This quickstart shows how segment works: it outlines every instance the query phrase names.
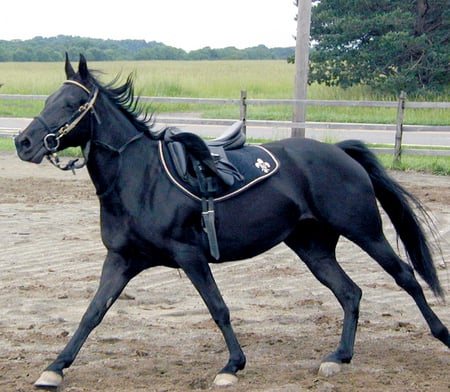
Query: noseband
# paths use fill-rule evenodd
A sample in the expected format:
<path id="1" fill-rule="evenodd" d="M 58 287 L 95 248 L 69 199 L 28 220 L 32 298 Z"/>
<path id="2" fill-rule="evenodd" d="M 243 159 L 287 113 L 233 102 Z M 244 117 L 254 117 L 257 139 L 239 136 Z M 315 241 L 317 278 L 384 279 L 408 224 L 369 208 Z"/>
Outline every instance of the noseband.
<path id="1" fill-rule="evenodd" d="M 72 84 L 77 86 L 86 92 L 89 96 L 88 100 L 85 104 L 81 105 L 78 109 L 63 126 L 57 127 L 53 130 L 52 130 L 42 116 L 35 117 L 45 128 L 48 132 L 43 141 L 45 147 L 48 152 L 47 159 L 55 166 L 62 170 L 72 170 L 74 174 L 76 169 L 82 168 L 86 165 L 90 142 L 89 141 L 83 151 L 84 160 L 81 164 L 77 164 L 78 159 L 72 160 L 65 166 L 62 167 L 57 153 L 60 143 L 60 139 L 70 133 L 86 115 L 88 112 L 92 112 L 96 118 L 97 122 L 101 123 L 95 111 L 94 106 L 99 93 L 99 89 L 96 86 L 92 91 L 80 83 L 72 80 L 66 80 L 63 84 Z"/>

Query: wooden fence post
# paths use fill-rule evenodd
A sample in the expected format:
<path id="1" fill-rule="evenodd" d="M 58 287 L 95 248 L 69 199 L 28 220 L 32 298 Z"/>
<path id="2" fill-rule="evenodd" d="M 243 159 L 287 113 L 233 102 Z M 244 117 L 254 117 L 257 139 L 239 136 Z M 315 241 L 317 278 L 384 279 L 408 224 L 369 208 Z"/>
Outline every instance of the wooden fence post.
<path id="1" fill-rule="evenodd" d="M 295 103 L 293 110 L 293 122 L 302 123 L 306 123 L 306 104 L 308 79 L 309 63 L 310 37 L 311 14 L 312 4 L 312 0 L 298 0 L 294 3 L 298 6 L 297 19 L 296 45 L 295 52 L 295 70 L 294 93 L 294 98 L 299 101 Z M 304 138 L 306 132 L 304 126 L 300 127 L 292 127 L 291 136 Z"/>
<path id="2" fill-rule="evenodd" d="M 243 120 L 243 125 L 242 129 L 244 134 L 246 134 L 246 128 L 247 108 L 247 101 L 246 103 L 247 95 L 247 91 L 245 90 L 241 90 L 240 107 L 240 118 L 242 122 Z"/>
<path id="3" fill-rule="evenodd" d="M 401 91 L 399 98 L 397 109 L 397 120 L 396 127 L 395 144 L 394 161 L 394 165 L 397 165 L 401 163 L 402 142 L 403 126 L 403 122 L 405 107 L 406 96 L 406 92 Z"/>

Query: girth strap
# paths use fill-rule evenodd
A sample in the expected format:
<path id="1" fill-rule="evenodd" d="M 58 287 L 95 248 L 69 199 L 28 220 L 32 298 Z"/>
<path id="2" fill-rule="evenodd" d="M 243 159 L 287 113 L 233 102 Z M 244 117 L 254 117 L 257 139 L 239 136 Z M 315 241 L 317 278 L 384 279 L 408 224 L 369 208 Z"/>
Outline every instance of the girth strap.
<path id="1" fill-rule="evenodd" d="M 201 194 L 202 216 L 202 226 L 207 236 L 211 255 L 217 260 L 219 259 L 220 255 L 215 226 L 215 218 L 214 201 L 213 196 L 218 189 L 218 179 L 217 177 L 205 174 L 205 168 L 201 162 L 193 157 L 192 156 L 192 161 L 199 185 Z"/>
<path id="2" fill-rule="evenodd" d="M 207 236 L 211 255 L 217 260 L 220 258 L 220 254 L 215 226 L 215 218 L 214 201 L 212 197 L 207 198 L 203 197 L 202 200 L 202 222 L 203 228 Z"/>

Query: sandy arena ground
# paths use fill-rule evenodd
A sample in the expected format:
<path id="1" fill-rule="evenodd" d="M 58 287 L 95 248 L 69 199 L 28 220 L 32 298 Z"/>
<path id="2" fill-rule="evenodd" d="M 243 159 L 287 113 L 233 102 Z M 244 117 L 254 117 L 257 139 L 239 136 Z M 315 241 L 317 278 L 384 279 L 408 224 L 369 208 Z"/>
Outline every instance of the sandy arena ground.
<path id="1" fill-rule="evenodd" d="M 354 359 L 340 374 L 328 379 L 316 375 L 321 359 L 337 347 L 341 328 L 341 309 L 332 295 L 315 280 L 303 264 L 283 245 L 251 260 L 215 266 L 213 271 L 231 312 L 234 327 L 249 361 L 237 385 L 226 392 L 268 391 L 273 392 L 308 391 L 450 391 L 450 351 L 433 338 L 413 302 L 374 261 L 349 242 L 341 241 L 337 251 L 341 264 L 364 291 Z M 0 392 L 31 392 L 35 380 L 62 348 L 74 331 L 96 288 L 105 251 L 99 237 L 98 202 L 85 170 L 75 175 L 61 172 L 46 163 L 39 166 L 20 162 L 13 152 L 0 152 L 0 294 Z M 88 340 L 74 364 L 66 373 L 63 390 L 69 392 L 197 391 L 210 389 L 216 372 L 225 364 L 228 354 L 220 333 L 187 278 L 177 270 L 158 268 L 145 272 L 133 280 L 101 324 Z M 448 297 L 450 293 L 450 274 L 442 259 L 450 263 L 450 178 L 413 173 L 393 173 L 395 177 L 426 204 L 436 219 L 436 225 L 442 237 L 443 258 L 437 259 L 439 275 Z M 435 299 L 427 288 L 426 295 L 445 324 L 450 327 L 450 306 Z M 395 243 L 392 227 L 386 225 L 388 236 Z"/>

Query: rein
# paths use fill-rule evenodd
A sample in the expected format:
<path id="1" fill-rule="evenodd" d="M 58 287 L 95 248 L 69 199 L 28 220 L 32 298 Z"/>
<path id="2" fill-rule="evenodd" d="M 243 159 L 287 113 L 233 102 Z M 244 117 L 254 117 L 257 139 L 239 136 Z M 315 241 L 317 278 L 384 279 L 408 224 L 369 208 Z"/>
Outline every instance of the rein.
<path id="1" fill-rule="evenodd" d="M 87 102 L 79 107 L 77 111 L 73 114 L 65 124 L 55 130 L 51 130 L 47 123 L 42 116 L 35 117 L 45 127 L 48 132 L 43 141 L 45 147 L 49 153 L 46 158 L 56 167 L 63 171 L 71 170 L 75 175 L 75 169 L 79 169 L 86 166 L 90 148 L 90 141 L 87 142 L 86 146 L 82 149 L 83 155 L 83 163 L 77 163 L 78 159 L 71 160 L 66 165 L 62 166 L 58 156 L 57 151 L 60 145 L 60 139 L 70 133 L 80 122 L 86 115 L 89 111 L 93 113 L 98 123 L 101 123 L 100 119 L 95 111 L 94 106 L 100 90 L 96 87 L 92 91 L 80 83 L 72 80 L 66 80 L 63 84 L 72 84 L 77 86 L 86 92 L 90 96 Z M 91 120 L 91 130 L 93 125 Z"/>

